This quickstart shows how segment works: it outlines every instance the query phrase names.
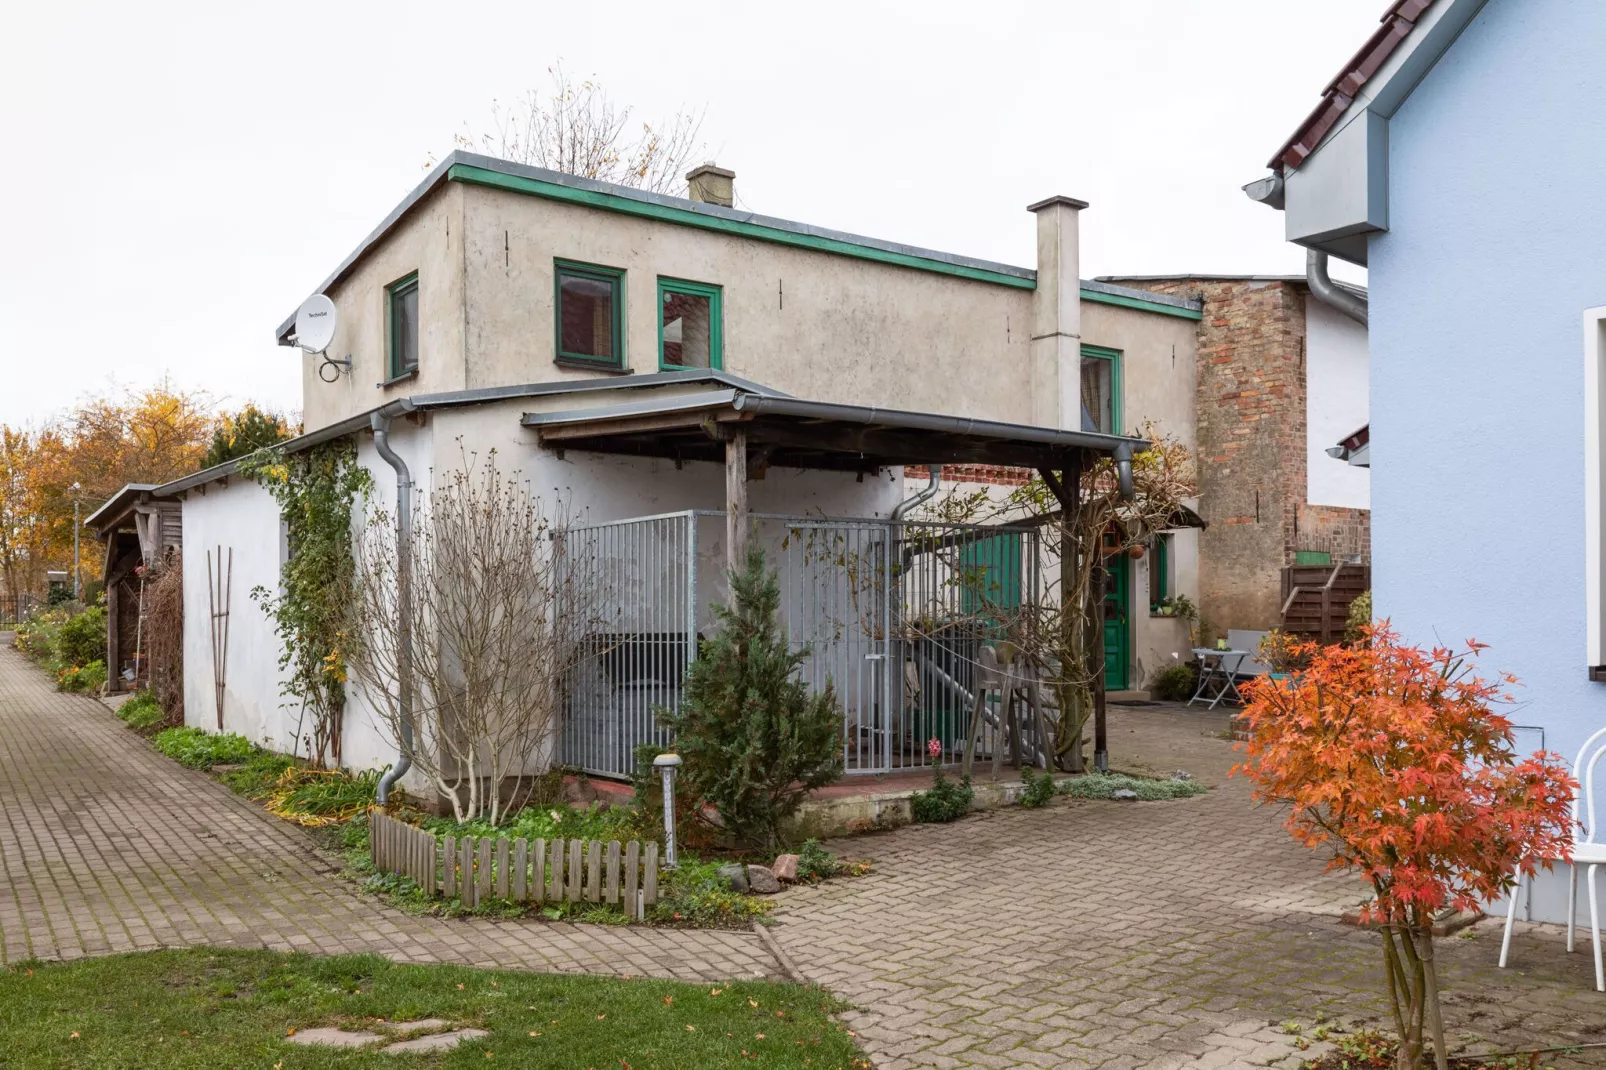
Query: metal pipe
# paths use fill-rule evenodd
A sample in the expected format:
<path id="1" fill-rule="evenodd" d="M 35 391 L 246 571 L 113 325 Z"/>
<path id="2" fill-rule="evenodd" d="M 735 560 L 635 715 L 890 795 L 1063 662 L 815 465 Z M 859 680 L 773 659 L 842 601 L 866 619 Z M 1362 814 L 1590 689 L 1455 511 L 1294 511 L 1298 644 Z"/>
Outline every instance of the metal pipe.
<path id="1" fill-rule="evenodd" d="M 398 760 L 382 777 L 376 790 L 376 802 L 386 805 L 392 787 L 411 768 L 414 745 L 411 616 L 412 608 L 411 575 L 412 528 L 410 507 L 413 488 L 412 476 L 405 462 L 392 448 L 389 441 L 391 406 L 371 414 L 371 423 L 376 451 L 395 471 L 397 482 L 397 636 L 398 716 L 402 748 Z"/>
<path id="2" fill-rule="evenodd" d="M 929 477 L 927 486 L 912 496 L 899 503 L 891 512 L 889 519 L 894 522 L 899 521 L 912 509 L 928 501 L 935 496 L 939 488 L 942 471 L 942 465 L 930 465 L 929 470 Z"/>
<path id="3" fill-rule="evenodd" d="M 1329 254 L 1316 249 L 1307 249 L 1307 283 L 1314 297 L 1364 326 L 1368 325 L 1369 307 L 1368 300 L 1338 286 L 1329 275 Z"/>
<path id="4" fill-rule="evenodd" d="M 1130 444 L 1122 443 L 1114 449 L 1114 458 L 1117 467 L 1119 494 L 1122 501 L 1131 501 L 1135 495 L 1133 469 L 1133 451 Z"/>

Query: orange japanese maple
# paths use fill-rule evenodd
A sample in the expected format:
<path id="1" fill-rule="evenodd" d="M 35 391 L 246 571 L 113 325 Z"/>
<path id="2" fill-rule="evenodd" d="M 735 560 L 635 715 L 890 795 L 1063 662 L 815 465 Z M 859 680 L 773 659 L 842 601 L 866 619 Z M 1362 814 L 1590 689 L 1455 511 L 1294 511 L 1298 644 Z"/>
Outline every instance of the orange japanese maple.
<path id="1" fill-rule="evenodd" d="M 1518 760 L 1510 721 L 1491 707 L 1511 701 L 1502 686 L 1517 682 L 1507 674 L 1495 685 L 1476 677 L 1469 664 L 1486 645 L 1469 640 L 1466 652 L 1405 646 L 1385 621 L 1368 629 L 1354 646 L 1297 645 L 1309 666 L 1291 679 L 1262 678 L 1246 690 L 1247 760 L 1233 771 L 1252 780 L 1257 802 L 1290 806 L 1285 827 L 1306 846 L 1331 852 L 1328 868 L 1358 870 L 1376 894 L 1363 913 L 1382 933 L 1387 985 L 1400 1042 L 1397 1067 L 1413 1070 L 1425 1061 L 1424 1028 L 1431 1030 L 1436 1063 L 1447 1064 L 1432 943 L 1432 921 L 1444 908 L 1472 909 L 1505 895 L 1519 866 L 1526 874 L 1570 857 L 1573 829 L 1570 805 L 1576 785 L 1561 757 L 1543 752 Z"/>

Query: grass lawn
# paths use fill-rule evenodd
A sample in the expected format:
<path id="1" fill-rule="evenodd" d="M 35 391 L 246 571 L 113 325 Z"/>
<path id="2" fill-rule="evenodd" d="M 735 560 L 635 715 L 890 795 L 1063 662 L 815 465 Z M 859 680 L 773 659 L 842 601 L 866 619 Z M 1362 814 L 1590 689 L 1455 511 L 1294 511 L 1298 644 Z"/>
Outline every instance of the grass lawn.
<path id="1" fill-rule="evenodd" d="M 817 989 L 759 982 L 706 985 L 491 971 L 463 967 L 397 965 L 377 956 L 326 957 L 204 948 L 141 953 L 63 963 L 19 963 L 0 971 L 0 1070 L 136 1068 L 260 1068 L 513 1066 L 610 1070 L 677 1067 L 868 1068 L 851 1037 L 830 1017 L 841 1005 Z M 284 1041 L 289 1031 L 322 1026 L 366 1027 L 375 1019 L 401 1020 L 429 1017 L 490 1030 L 450 1053 L 397 1055 L 292 1045 Z"/>

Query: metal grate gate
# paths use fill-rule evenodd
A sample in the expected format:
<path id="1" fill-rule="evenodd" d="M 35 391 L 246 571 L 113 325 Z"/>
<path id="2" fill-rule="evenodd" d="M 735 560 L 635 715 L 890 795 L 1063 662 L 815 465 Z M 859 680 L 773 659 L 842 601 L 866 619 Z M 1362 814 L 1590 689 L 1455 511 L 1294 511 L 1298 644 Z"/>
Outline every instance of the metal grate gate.
<path id="1" fill-rule="evenodd" d="M 1036 609 L 1039 593 L 1039 538 L 1036 529 L 756 515 L 750 537 L 763 547 L 781 588 L 782 616 L 792 643 L 810 648 L 801 673 L 812 689 L 833 688 L 844 717 L 844 760 L 848 773 L 882 773 L 960 761 L 975 701 L 976 666 L 983 646 L 1006 644 Z M 715 623 L 710 604 L 727 600 L 723 513 L 699 510 L 570 529 L 570 548 L 602 582 L 604 613 L 588 643 L 592 652 L 572 676 L 560 760 L 600 776 L 629 776 L 639 743 L 669 744 L 654 711 L 678 703 L 683 675 Z M 987 706 L 979 755 L 988 758 L 997 742 L 996 695 Z"/>

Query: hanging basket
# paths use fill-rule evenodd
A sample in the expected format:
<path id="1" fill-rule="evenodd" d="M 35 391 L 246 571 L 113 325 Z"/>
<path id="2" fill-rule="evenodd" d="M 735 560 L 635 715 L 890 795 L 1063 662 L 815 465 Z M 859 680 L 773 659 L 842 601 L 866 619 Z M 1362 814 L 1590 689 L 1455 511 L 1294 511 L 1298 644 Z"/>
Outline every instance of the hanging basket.
<path id="1" fill-rule="evenodd" d="M 1133 545 L 1127 549 L 1127 554 L 1132 560 L 1141 559 L 1145 553 L 1145 548 L 1141 545 Z"/>

